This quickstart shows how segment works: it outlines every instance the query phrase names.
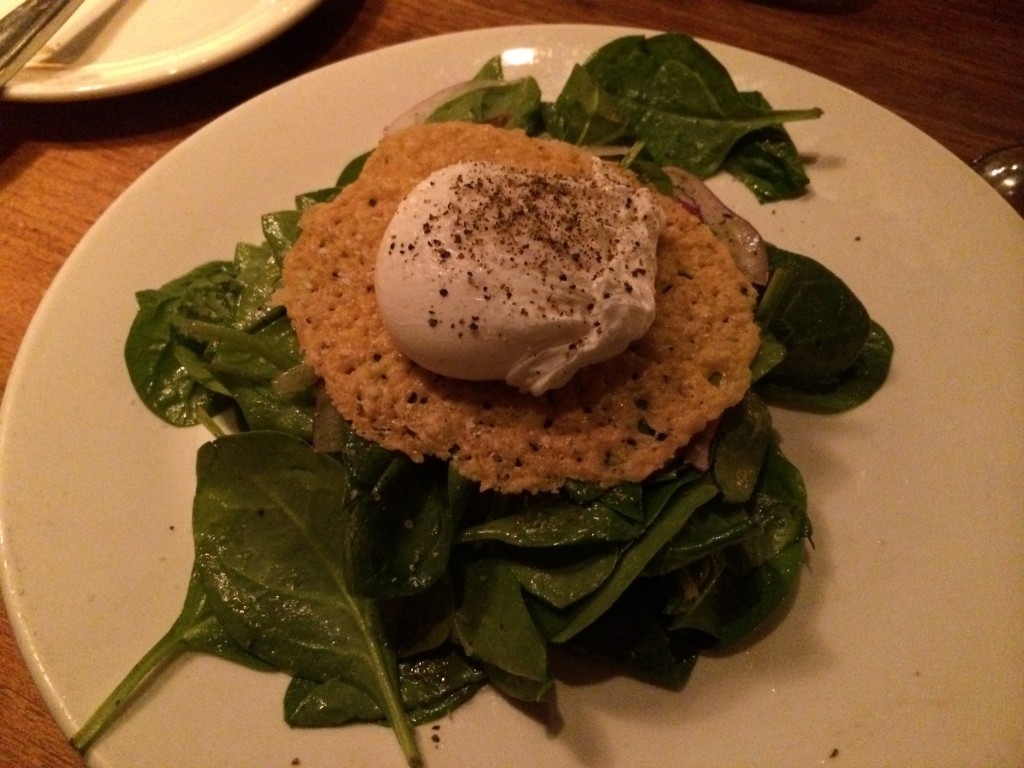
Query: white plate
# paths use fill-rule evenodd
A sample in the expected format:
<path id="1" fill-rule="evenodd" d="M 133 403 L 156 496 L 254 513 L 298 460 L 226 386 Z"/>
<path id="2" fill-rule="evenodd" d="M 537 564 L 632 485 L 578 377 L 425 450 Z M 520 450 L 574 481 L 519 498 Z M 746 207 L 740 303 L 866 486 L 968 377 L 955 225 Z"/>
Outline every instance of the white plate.
<path id="1" fill-rule="evenodd" d="M 784 448 L 806 475 L 815 526 L 814 548 L 789 615 L 759 642 L 729 656 L 702 659 L 683 692 L 669 692 L 622 680 L 575 680 L 558 686 L 556 710 L 547 720 L 488 691 L 420 735 L 428 767 L 757 766 L 799 765 L 1018 766 L 1024 746 L 1024 540 L 1021 527 L 1024 450 L 1024 222 L 949 152 L 889 112 L 823 79 L 759 55 L 712 44 L 743 88 L 759 88 L 779 107 L 821 106 L 825 117 L 791 127 L 798 145 L 810 156 L 813 192 L 801 200 L 760 207 L 740 185 L 720 177 L 713 186 L 776 243 L 817 257 L 844 277 L 896 339 L 896 358 L 889 383 L 869 404 L 837 418 L 778 413 Z M 549 96 L 561 85 L 572 64 L 624 29 L 544 26 L 485 30 L 414 42 L 341 62 L 270 91 L 214 122 L 157 163 L 110 208 L 68 260 L 33 321 L 10 380 L 0 441 L 0 526 L 6 604 L 27 662 L 61 728 L 72 732 L 177 616 L 192 561 L 189 528 L 195 450 L 205 434 L 163 426 L 137 401 L 123 369 L 120 350 L 134 312 L 133 291 L 160 284 L 204 260 L 230 258 L 236 241 L 259 241 L 259 214 L 290 205 L 293 193 L 329 185 L 348 158 L 374 144 L 384 124 L 421 98 L 470 75 L 488 56 L 505 50 L 510 73 L 535 72 Z M 311 731 L 289 730 L 280 717 L 285 680 L 198 656 L 178 662 L 97 746 L 91 761 L 109 767 L 187 766 L 398 766 L 403 762 L 390 732 L 375 726 Z"/>
<path id="2" fill-rule="evenodd" d="M 5 99 L 24 101 L 78 100 L 129 93 L 173 82 L 210 70 L 257 48 L 290 27 L 319 4 L 318 0 L 119 0 L 86 0 L 70 19 L 8 84 L 2 95 Z M 0 0 L 0 17 L 18 5 L 22 0 Z"/>

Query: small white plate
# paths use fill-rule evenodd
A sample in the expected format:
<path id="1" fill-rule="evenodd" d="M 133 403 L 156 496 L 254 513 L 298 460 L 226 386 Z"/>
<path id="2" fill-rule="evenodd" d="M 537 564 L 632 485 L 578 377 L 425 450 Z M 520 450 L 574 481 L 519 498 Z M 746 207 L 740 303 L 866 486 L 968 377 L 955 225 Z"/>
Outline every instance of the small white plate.
<path id="1" fill-rule="evenodd" d="M 821 106 L 823 118 L 790 127 L 798 146 L 810 159 L 811 193 L 798 200 L 760 207 L 742 185 L 717 177 L 713 187 L 774 243 L 819 258 L 846 280 L 896 340 L 892 376 L 878 396 L 855 411 L 832 417 L 776 412 L 784 449 L 806 476 L 815 544 L 790 611 L 760 642 L 727 656 L 701 659 L 686 689 L 676 693 L 617 678 L 562 681 L 551 713 L 517 707 L 488 690 L 419 736 L 428 768 L 772 767 L 825 765 L 1019 768 L 1024 748 L 1024 471 L 1024 222 L 967 166 L 904 121 L 844 88 L 780 62 L 729 47 L 709 45 L 743 87 L 761 90 L 778 107 Z M 534 73 L 550 99 L 576 63 L 601 44 L 630 30 L 603 27 L 540 26 L 484 30 L 413 42 L 340 62 L 267 92 L 209 125 L 158 162 L 106 212 L 67 261 L 42 304 L 22 345 L 0 415 L 0 551 L 5 602 L 21 649 L 62 730 L 73 732 L 171 623 L 180 609 L 192 560 L 190 517 L 196 447 L 207 438 L 202 429 L 174 430 L 150 415 L 131 391 L 121 347 L 135 311 L 134 291 L 160 285 L 203 261 L 231 258 L 237 241 L 259 242 L 261 213 L 291 206 L 293 194 L 330 185 L 347 160 L 377 143 L 383 126 L 433 92 L 469 77 L 489 56 L 504 51 L 509 74 Z M 403 761 L 391 732 L 378 726 L 292 731 L 282 721 L 283 676 L 256 673 L 204 656 L 175 663 L 98 744 L 90 763 L 107 768 L 263 766 L 399 767 Z"/>
<path id="2" fill-rule="evenodd" d="M 130 93 L 181 80 L 209 70 L 248 53 L 284 31 L 316 7 L 321 0 L 88 0 L 8 84 L 3 92 L 3 99 L 22 101 L 54 101 L 79 100 Z M 7 14 L 22 0 L 0 0 L 0 16 Z"/>

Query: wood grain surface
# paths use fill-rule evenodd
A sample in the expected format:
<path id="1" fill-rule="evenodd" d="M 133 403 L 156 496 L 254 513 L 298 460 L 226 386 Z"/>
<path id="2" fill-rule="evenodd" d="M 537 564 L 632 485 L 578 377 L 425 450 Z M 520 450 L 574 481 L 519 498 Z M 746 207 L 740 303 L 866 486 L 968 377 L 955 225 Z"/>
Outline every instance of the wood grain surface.
<path id="1" fill-rule="evenodd" d="M 601 23 L 680 31 L 765 54 L 816 73 L 859 93 L 908 120 L 966 162 L 995 147 L 1024 141 L 1023 49 L 1024 5 L 1020 0 L 854 0 L 771 2 L 732 0 L 650 0 L 626 2 L 607 0 L 531 0 L 416 2 L 409 0 L 326 0 L 311 15 L 278 38 L 241 59 L 188 81 L 133 95 L 75 103 L 21 103 L 0 100 L 0 388 L 5 387 L 16 352 L 41 297 L 70 252 L 106 208 L 153 163 L 209 121 L 268 88 L 325 64 L 392 44 L 452 31 L 511 24 L 562 22 Z M 0 768 L 68 768 L 84 765 L 46 710 L 19 652 L 7 616 L 0 611 Z"/>

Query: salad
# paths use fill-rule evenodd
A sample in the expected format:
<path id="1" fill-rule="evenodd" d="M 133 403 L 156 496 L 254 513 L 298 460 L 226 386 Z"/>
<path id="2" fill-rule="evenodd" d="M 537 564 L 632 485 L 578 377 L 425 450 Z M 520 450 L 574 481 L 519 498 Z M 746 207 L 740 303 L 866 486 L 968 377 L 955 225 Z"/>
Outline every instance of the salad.
<path id="1" fill-rule="evenodd" d="M 138 293 L 139 309 L 124 349 L 128 373 L 140 397 L 157 416 L 179 427 L 204 425 L 213 438 L 199 450 L 193 518 L 195 561 L 181 616 L 71 740 L 86 751 L 153 675 L 184 652 L 206 653 L 292 677 L 283 703 L 287 723 L 304 728 L 377 721 L 391 726 L 409 766 L 423 762 L 413 729 L 456 709 L 485 684 L 516 700 L 541 701 L 556 683 L 550 658 L 556 648 L 660 686 L 682 687 L 701 653 L 730 647 L 750 634 L 783 603 L 798 578 L 811 530 L 802 478 L 780 449 L 768 405 L 836 413 L 864 402 L 885 382 L 893 343 L 840 278 L 810 257 L 762 244 L 765 275 L 756 314 L 762 345 L 752 365 L 754 384 L 741 403 L 726 412 L 706 441 L 643 481 L 604 489 L 570 481 L 556 492 L 532 495 L 485 492 L 441 460 L 414 461 L 360 438 L 331 404 L 304 360 L 290 322 L 274 299 L 284 259 L 299 234 L 302 211 L 333 198 L 361 172 L 364 154 L 343 169 L 334 187 L 298 195 L 295 208 L 263 217 L 264 243 L 239 245 L 233 260 L 209 262 L 161 287 Z M 809 181 L 783 122 L 818 117 L 818 110 L 774 110 L 760 94 L 738 91 L 725 69 L 698 43 L 681 34 L 613 40 L 576 68 L 555 100 L 546 103 L 533 79 L 504 80 L 499 57 L 488 62 L 472 80 L 435 97 L 395 121 L 482 121 L 567 141 L 622 162 L 659 190 L 685 200 L 746 259 L 752 247 L 717 209 L 698 180 L 723 171 L 740 178 L 760 201 L 780 200 L 801 195 Z"/>

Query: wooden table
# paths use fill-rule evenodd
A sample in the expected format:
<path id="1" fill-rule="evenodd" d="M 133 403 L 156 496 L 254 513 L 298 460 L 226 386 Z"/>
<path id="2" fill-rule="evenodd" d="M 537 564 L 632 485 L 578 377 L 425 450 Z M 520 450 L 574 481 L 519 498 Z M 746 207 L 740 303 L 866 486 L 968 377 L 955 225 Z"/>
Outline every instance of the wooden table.
<path id="1" fill-rule="evenodd" d="M 269 87 L 330 62 L 392 44 L 450 31 L 501 25 L 550 22 L 604 23 L 676 30 L 762 53 L 805 68 L 862 94 L 907 119 L 966 162 L 998 146 L 1024 141 L 1024 54 L 1020 45 L 1024 6 L 1019 0 L 901 0 L 755 3 L 738 0 L 649 0 L 623 3 L 594 0 L 506 0 L 494 3 L 453 0 L 434 4 L 399 0 L 326 0 L 310 17 L 264 48 L 207 75 L 147 93 L 83 103 L 38 104 L 0 103 L 0 389 L 6 384 L 16 350 L 44 291 L 70 252 L 108 205 L 153 163 L 207 122 Z M 16 647 L 6 615 L 0 613 L 0 766 L 51 768 L 83 765 L 47 712 Z M 844 5 L 840 11 L 822 12 L 813 6 Z"/>

